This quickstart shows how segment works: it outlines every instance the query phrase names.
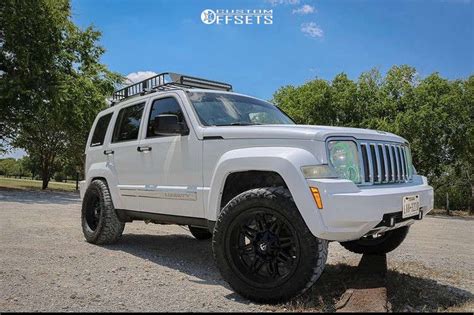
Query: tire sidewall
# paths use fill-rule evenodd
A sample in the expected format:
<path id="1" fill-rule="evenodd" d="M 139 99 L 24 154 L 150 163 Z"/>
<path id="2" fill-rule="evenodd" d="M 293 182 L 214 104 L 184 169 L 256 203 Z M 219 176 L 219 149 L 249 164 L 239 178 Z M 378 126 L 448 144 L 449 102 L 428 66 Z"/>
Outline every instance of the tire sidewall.
<path id="1" fill-rule="evenodd" d="M 103 227 L 104 214 L 106 206 L 104 200 L 103 187 L 101 187 L 97 181 L 93 181 L 87 189 L 83 199 L 81 215 L 83 233 L 85 237 L 88 242 L 95 242 L 98 238 L 100 234 Z M 99 198 L 101 209 L 100 217 L 95 230 L 92 230 L 87 222 L 86 215 L 89 206 L 92 201 L 91 198 Z"/>

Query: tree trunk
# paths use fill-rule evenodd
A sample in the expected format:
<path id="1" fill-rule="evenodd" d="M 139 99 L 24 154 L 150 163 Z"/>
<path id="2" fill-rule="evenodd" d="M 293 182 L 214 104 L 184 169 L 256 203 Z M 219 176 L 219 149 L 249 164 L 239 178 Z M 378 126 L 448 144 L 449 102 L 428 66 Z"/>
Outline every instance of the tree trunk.
<path id="1" fill-rule="evenodd" d="M 43 190 L 47 188 L 49 183 L 49 175 L 47 176 L 43 176 L 42 181 L 42 188 Z"/>
<path id="2" fill-rule="evenodd" d="M 47 188 L 50 180 L 50 164 L 47 158 L 44 158 L 44 160 L 41 164 L 41 170 L 42 184 L 42 188 L 43 190 Z"/>
<path id="3" fill-rule="evenodd" d="M 447 214 L 449 217 L 450 213 L 449 200 L 449 193 L 446 193 L 446 206 Z"/>
<path id="4" fill-rule="evenodd" d="M 471 186 L 471 197 L 469 209 L 469 214 L 472 215 L 473 215 L 474 211 L 474 186 L 472 183 Z"/>

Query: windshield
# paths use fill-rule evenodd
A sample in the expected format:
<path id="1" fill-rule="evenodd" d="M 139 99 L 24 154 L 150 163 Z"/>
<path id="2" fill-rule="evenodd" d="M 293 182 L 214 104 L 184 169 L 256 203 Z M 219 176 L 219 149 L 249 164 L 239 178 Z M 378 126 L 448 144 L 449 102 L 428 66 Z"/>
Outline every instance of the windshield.
<path id="1" fill-rule="evenodd" d="M 239 95 L 219 93 L 195 92 L 188 92 L 189 98 L 194 107 L 197 114 L 202 124 L 206 126 L 252 125 L 273 124 L 295 124 L 290 118 L 275 106 L 267 102 L 252 98 Z"/>

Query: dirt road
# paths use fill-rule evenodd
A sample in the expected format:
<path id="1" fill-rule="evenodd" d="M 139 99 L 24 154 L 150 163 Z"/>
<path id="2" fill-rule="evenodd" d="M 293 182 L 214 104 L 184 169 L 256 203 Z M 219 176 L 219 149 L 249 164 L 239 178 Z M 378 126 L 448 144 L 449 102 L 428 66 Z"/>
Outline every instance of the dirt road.
<path id="1" fill-rule="evenodd" d="M 210 241 L 196 241 L 185 228 L 174 226 L 147 225 L 142 222 L 127 224 L 123 238 L 118 245 L 100 247 L 85 243 L 80 226 L 80 201 L 77 194 L 31 191 L 0 190 L 0 311 L 231 311 L 312 310 L 333 311 L 337 300 L 347 287 L 361 286 L 354 271 L 362 256 L 346 252 L 338 243 L 331 243 L 328 265 L 321 279 L 305 295 L 283 305 L 274 306 L 255 304 L 236 295 L 221 278 L 212 259 Z M 474 224 L 473 220 L 428 217 L 413 226 L 405 243 L 388 255 L 387 290 L 393 311 L 412 310 L 474 310 Z"/>

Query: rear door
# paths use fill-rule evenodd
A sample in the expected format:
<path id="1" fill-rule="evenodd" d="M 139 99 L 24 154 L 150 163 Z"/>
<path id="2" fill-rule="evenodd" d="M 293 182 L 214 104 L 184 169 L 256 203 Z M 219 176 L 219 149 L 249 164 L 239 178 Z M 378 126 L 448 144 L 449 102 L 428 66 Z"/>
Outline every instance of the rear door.
<path id="1" fill-rule="evenodd" d="M 106 142 L 106 138 L 107 132 L 113 116 L 113 112 L 109 112 L 107 113 L 101 114 L 97 117 L 96 121 L 93 126 L 93 131 L 90 136 L 88 142 L 86 149 L 86 161 L 85 170 L 86 174 L 89 174 L 88 170 L 92 167 L 105 168 L 108 161 L 107 156 L 104 155 L 104 150 L 107 146 Z"/>
<path id="2" fill-rule="evenodd" d="M 120 109 L 117 114 L 110 144 L 105 152 L 108 156 L 109 163 L 109 167 L 115 175 L 117 179 L 117 187 L 123 204 L 123 208 L 129 210 L 140 210 L 139 199 L 137 196 L 137 191 L 143 188 L 142 165 L 139 160 L 140 154 L 137 150 L 139 143 L 139 138 L 141 131 L 141 127 L 144 114 L 145 102 L 142 102 L 126 106 Z"/>

